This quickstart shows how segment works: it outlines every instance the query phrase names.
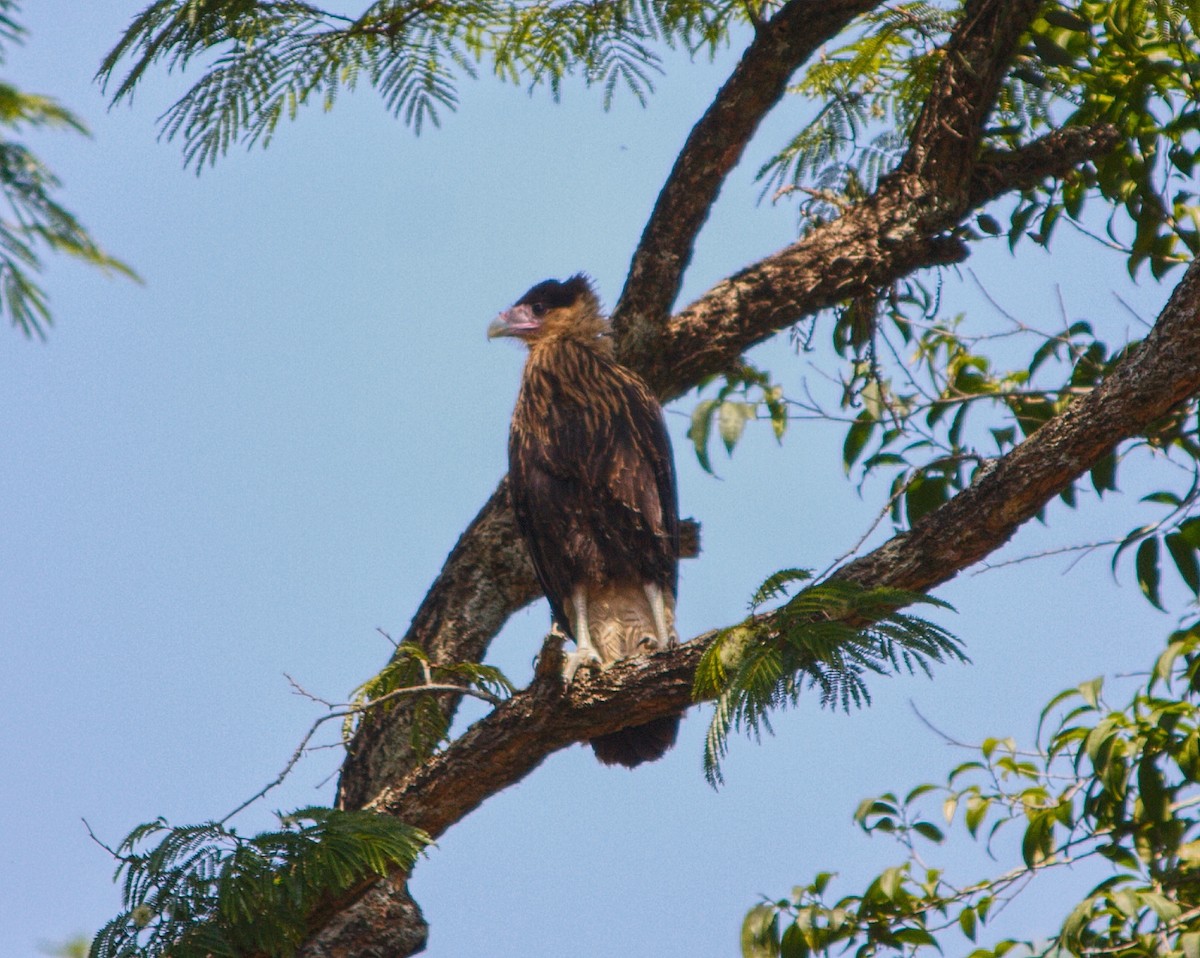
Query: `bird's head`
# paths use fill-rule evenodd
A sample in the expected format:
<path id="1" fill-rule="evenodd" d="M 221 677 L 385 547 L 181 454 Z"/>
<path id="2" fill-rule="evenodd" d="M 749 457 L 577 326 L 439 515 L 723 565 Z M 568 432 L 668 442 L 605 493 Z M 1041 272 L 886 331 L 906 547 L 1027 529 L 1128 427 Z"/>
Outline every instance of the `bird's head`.
<path id="1" fill-rule="evenodd" d="M 592 340 L 606 331 L 607 325 L 601 313 L 599 299 L 588 278 L 580 273 L 564 281 L 546 280 L 532 287 L 510 308 L 500 313 L 488 328 L 488 337 L 515 337 L 531 342 L 554 336 L 572 336 Z"/>

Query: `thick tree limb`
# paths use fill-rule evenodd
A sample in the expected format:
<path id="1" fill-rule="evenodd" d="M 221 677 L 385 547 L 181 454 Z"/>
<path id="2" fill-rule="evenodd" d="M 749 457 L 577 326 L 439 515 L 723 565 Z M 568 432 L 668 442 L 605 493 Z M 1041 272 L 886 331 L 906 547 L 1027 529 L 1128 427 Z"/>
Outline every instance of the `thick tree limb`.
<path id="1" fill-rule="evenodd" d="M 1200 392 L 1200 263 L 1193 262 L 1144 343 L 1130 354 L 1106 381 L 1029 437 L 962 493 L 877 549 L 837 571 L 834 576 L 870 587 L 887 586 L 923 591 L 948 580 L 1009 540 L 1016 529 L 1120 443 L 1139 434 L 1180 402 Z M 566 693 L 557 677 L 553 655 L 530 687 L 498 707 L 442 752 L 378 795 L 372 806 L 438 836 L 490 796 L 521 779 L 556 750 L 627 725 L 678 712 L 690 705 L 695 667 L 715 633 L 709 633 L 675 649 L 618 663 L 598 674 L 581 675 Z M 338 951 L 323 950 L 306 954 L 358 954 L 365 941 L 341 938 Z"/>
<path id="2" fill-rule="evenodd" d="M 643 347 L 620 345 L 621 360 L 641 373 L 665 401 L 680 396 L 708 376 L 730 368 L 743 353 L 803 317 L 882 288 L 919 269 L 962 261 L 968 254 L 964 243 L 948 231 L 991 199 L 1010 191 L 1030 188 L 1048 177 L 1060 177 L 1087 160 L 1103 155 L 1119 141 L 1119 134 L 1112 126 L 1057 131 L 1016 152 L 987 154 L 978 164 L 964 192 L 968 199 L 950 221 L 936 202 L 922 202 L 906 189 L 883 189 L 833 222 L 817 227 L 802 240 L 727 278 L 669 320 L 656 339 L 647 341 Z"/>
<path id="3" fill-rule="evenodd" d="M 1029 189 L 1048 179 L 1060 179 L 1068 171 L 1107 154 L 1120 143 L 1121 133 L 1111 124 L 1099 124 L 1091 127 L 1068 127 L 1054 131 L 1014 151 L 988 151 L 983 154 L 974 169 L 968 189 L 968 208 L 976 209 L 1007 193 Z"/>
<path id="4" fill-rule="evenodd" d="M 1018 42 L 1042 6 L 1042 0 L 968 0 L 943 50 L 942 62 L 930 91 L 911 133 L 909 146 L 896 174 L 898 181 L 913 177 L 927 188 L 935 186 L 938 198 L 953 209 L 962 209 L 986 122 Z"/>
<path id="5" fill-rule="evenodd" d="M 961 261 L 967 254 L 962 242 L 945 236 L 967 213 L 982 132 L 1018 40 L 1040 7 L 1040 0 L 969 0 L 945 47 L 933 87 L 914 126 L 909 147 L 898 169 L 884 180 L 870 198 L 788 248 L 723 281 L 663 327 L 617 344 L 620 361 L 638 370 L 661 396 L 674 399 L 714 370 L 727 369 L 742 352 L 805 315 L 882 288 L 918 268 Z M 672 357 L 664 360 L 668 340 Z"/>
<path id="6" fill-rule="evenodd" d="M 879 5 L 882 0 L 791 0 L 757 31 L 732 74 L 689 135 L 660 194 L 633 257 L 625 286 L 611 317 L 619 338 L 635 340 L 645 335 L 645 328 L 662 322 L 678 294 L 697 237 L 728 174 L 737 164 L 762 120 L 783 96 L 788 80 L 819 46 L 840 33 L 855 16 Z"/>

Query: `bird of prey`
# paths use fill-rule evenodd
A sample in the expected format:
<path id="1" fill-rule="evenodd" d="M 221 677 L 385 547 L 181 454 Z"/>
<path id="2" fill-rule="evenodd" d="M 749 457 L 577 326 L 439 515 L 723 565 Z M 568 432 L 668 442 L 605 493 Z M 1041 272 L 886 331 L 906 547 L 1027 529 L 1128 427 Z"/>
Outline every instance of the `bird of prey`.
<path id="1" fill-rule="evenodd" d="M 602 666 L 628 656 L 673 646 L 678 640 L 674 622 L 679 544 L 678 506 L 673 459 L 661 407 L 645 382 L 615 361 L 607 322 L 588 278 L 578 274 L 564 281 L 547 280 L 534 286 L 492 322 L 487 335 L 522 338 L 529 350 L 513 415 L 509 443 L 509 488 L 516 519 L 558 629 L 574 640 L 577 648 L 567 655 L 564 673 L 569 683 L 580 666 Z M 591 740 L 600 761 L 630 767 L 659 758 L 675 741 L 680 716 L 669 716 Z"/>

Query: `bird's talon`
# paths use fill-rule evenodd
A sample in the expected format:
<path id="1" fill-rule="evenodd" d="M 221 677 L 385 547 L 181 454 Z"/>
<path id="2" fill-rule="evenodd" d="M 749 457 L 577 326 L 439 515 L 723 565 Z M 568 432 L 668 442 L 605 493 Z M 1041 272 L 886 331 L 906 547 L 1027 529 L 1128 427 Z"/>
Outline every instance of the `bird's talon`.
<path id="1" fill-rule="evenodd" d="M 563 674 L 565 683 L 569 685 L 573 680 L 575 673 L 580 667 L 603 668 L 603 663 L 597 652 L 591 648 L 586 650 L 576 650 L 566 654 L 564 663 Z"/>

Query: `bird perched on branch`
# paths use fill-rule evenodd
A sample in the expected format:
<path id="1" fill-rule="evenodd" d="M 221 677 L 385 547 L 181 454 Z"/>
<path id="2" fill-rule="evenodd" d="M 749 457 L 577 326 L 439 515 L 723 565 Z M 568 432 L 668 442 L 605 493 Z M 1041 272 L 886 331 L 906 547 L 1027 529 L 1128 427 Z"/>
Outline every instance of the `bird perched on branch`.
<path id="1" fill-rule="evenodd" d="M 510 493 L 517 522 L 558 628 L 577 643 L 566 657 L 564 675 L 569 683 L 580 666 L 602 666 L 628 656 L 673 646 L 678 640 L 674 622 L 679 544 L 679 522 L 673 458 L 661 408 L 645 381 L 616 362 L 597 295 L 586 277 L 578 274 L 565 281 L 548 280 L 535 285 L 489 326 L 488 335 L 522 338 L 530 349 L 513 415 L 509 443 Z M 669 716 L 591 740 L 600 761 L 632 767 L 661 757 L 675 742 L 679 716 Z"/>

